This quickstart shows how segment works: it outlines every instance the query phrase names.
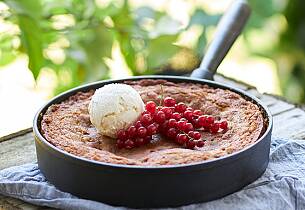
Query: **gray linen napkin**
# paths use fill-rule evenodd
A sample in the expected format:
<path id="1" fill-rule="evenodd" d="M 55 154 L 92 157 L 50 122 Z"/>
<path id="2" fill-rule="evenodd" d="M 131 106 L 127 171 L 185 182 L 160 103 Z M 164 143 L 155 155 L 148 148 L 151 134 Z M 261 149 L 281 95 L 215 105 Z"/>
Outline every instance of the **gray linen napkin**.
<path id="1" fill-rule="evenodd" d="M 273 210 L 283 209 L 287 210 L 292 209 L 305 209 L 305 141 L 299 140 L 272 139 L 270 162 L 268 168 L 261 178 L 246 187 L 240 191 L 220 199 L 209 202 L 180 207 L 180 209 L 207 209 L 211 210 L 226 209 L 244 210 L 251 209 L 266 209 Z M 113 207 L 102 203 L 78 198 L 68 193 L 63 192 L 55 188 L 52 184 L 48 183 L 36 164 L 27 164 L 9 168 L 0 171 L 0 194 L 13 197 L 38 205 L 53 207 L 61 209 L 80 209 L 84 210 L 99 209 L 114 209 L 119 207 Z"/>

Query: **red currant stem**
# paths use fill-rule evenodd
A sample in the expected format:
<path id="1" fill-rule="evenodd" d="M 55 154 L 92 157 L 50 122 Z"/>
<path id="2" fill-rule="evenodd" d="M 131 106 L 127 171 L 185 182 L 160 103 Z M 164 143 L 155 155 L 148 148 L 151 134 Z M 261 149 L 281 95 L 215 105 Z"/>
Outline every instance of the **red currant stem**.
<path id="1" fill-rule="evenodd" d="M 182 133 L 186 135 L 186 136 L 192 140 L 196 141 L 200 140 L 205 141 L 207 140 L 204 140 L 201 138 L 197 140 L 196 140 L 188 135 L 186 132 L 182 131 L 181 130 Z"/>
<path id="2" fill-rule="evenodd" d="M 186 135 L 186 136 L 192 140 L 196 140 L 195 139 L 189 136 L 188 133 L 187 133 L 183 131 L 181 132 Z"/>

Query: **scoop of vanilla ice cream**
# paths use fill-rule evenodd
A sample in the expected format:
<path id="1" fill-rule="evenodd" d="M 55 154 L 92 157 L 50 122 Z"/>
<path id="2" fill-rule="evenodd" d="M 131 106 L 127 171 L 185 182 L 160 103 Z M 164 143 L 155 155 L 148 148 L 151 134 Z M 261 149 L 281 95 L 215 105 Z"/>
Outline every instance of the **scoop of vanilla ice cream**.
<path id="1" fill-rule="evenodd" d="M 110 84 L 96 90 L 89 104 L 88 108 L 91 122 L 101 134 L 114 138 L 116 138 L 117 133 L 121 129 L 127 129 L 131 124 L 135 122 L 144 110 L 144 104 L 139 94 L 135 89 L 128 85 L 124 84 Z"/>

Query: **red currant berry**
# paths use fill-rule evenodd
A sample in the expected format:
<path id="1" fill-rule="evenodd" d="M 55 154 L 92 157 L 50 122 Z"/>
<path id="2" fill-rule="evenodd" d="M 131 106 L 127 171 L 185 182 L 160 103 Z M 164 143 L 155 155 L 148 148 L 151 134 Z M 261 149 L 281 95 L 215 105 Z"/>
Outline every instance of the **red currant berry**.
<path id="1" fill-rule="evenodd" d="M 162 123 L 166 120 L 166 116 L 164 112 L 162 111 L 158 111 L 155 116 L 154 119 L 157 123 L 161 124 Z"/>
<path id="2" fill-rule="evenodd" d="M 123 130 L 119 130 L 117 136 L 118 139 L 123 140 L 125 141 L 127 138 L 126 132 Z"/>
<path id="3" fill-rule="evenodd" d="M 189 149 L 193 149 L 196 145 L 195 141 L 191 140 L 190 140 L 186 142 L 186 147 Z"/>
<path id="4" fill-rule="evenodd" d="M 184 131 L 185 129 L 186 123 L 188 122 L 184 121 L 181 121 L 181 120 L 177 122 L 176 126 L 179 130 Z"/>
<path id="5" fill-rule="evenodd" d="M 178 121 L 182 118 L 180 114 L 178 112 L 174 112 L 172 115 L 172 118 Z"/>
<path id="6" fill-rule="evenodd" d="M 188 106 L 186 110 L 189 111 L 193 112 L 194 111 L 193 108 L 189 107 Z"/>
<path id="7" fill-rule="evenodd" d="M 142 125 L 141 121 L 138 120 L 135 124 L 136 129 L 137 128 L 142 127 Z"/>
<path id="8" fill-rule="evenodd" d="M 175 107 L 175 111 L 180 113 L 184 113 L 182 112 L 186 111 L 187 107 L 183 102 L 178 103 Z"/>
<path id="9" fill-rule="evenodd" d="M 206 118 L 206 122 L 209 124 L 213 124 L 215 120 L 213 119 L 215 118 L 211 116 L 207 116 Z"/>
<path id="10" fill-rule="evenodd" d="M 142 113 L 142 115 L 147 114 L 152 114 L 146 110 L 145 109 Z"/>
<path id="11" fill-rule="evenodd" d="M 183 134 L 179 134 L 175 137 L 177 138 L 175 139 L 178 144 L 182 145 L 190 139 L 186 136 L 188 135 Z"/>
<path id="12" fill-rule="evenodd" d="M 193 112 L 188 110 L 184 112 L 183 115 L 187 120 L 192 120 L 193 116 Z"/>
<path id="13" fill-rule="evenodd" d="M 142 139 L 144 139 L 144 144 L 145 144 L 149 143 L 152 139 L 152 136 L 146 136 Z"/>
<path id="14" fill-rule="evenodd" d="M 143 125 L 147 125 L 151 123 L 152 119 L 152 118 L 151 114 L 145 114 L 143 115 L 142 115 L 140 120 Z"/>
<path id="15" fill-rule="evenodd" d="M 152 123 L 155 125 L 156 129 L 156 133 L 160 132 L 160 125 L 157 123 Z"/>
<path id="16" fill-rule="evenodd" d="M 157 106 L 156 111 L 158 112 L 159 110 L 160 112 L 163 107 L 164 106 Z"/>
<path id="17" fill-rule="evenodd" d="M 156 106 L 155 102 L 151 101 L 147 102 L 145 106 L 146 110 L 152 114 L 154 114 L 156 110 Z"/>
<path id="18" fill-rule="evenodd" d="M 130 139 L 129 139 L 125 141 L 124 144 L 125 148 L 128 149 L 132 149 L 135 145 L 134 141 L 133 141 Z"/>
<path id="19" fill-rule="evenodd" d="M 201 128 L 200 123 L 199 125 L 198 119 L 194 119 L 194 117 L 191 121 L 192 125 L 193 123 L 194 128 Z"/>
<path id="20" fill-rule="evenodd" d="M 166 133 L 169 128 L 168 125 L 168 120 L 165 121 L 165 122 L 161 124 L 159 129 L 161 133 Z"/>
<path id="21" fill-rule="evenodd" d="M 193 113 L 194 115 L 198 115 L 198 116 L 202 115 L 202 111 L 198 109 L 196 110 L 194 110 Z"/>
<path id="22" fill-rule="evenodd" d="M 175 128 L 176 126 L 177 121 L 174 119 L 169 119 L 168 122 L 168 127 L 171 128 Z"/>
<path id="23" fill-rule="evenodd" d="M 201 138 L 201 134 L 197 131 L 195 131 L 194 130 L 193 137 L 195 140 L 199 140 Z"/>
<path id="24" fill-rule="evenodd" d="M 204 145 L 204 141 L 200 140 L 196 142 L 196 146 L 199 147 L 203 147 Z"/>
<path id="25" fill-rule="evenodd" d="M 173 128 L 169 128 L 166 134 L 166 136 L 170 138 L 171 139 L 175 139 L 178 133 L 177 129 Z"/>
<path id="26" fill-rule="evenodd" d="M 150 135 L 156 134 L 157 130 L 157 128 L 155 124 L 152 124 L 146 127 L 147 131 L 147 134 Z"/>
<path id="27" fill-rule="evenodd" d="M 136 138 L 134 144 L 135 142 L 135 146 L 139 146 L 137 147 L 144 145 L 145 143 L 144 139 L 142 138 Z"/>
<path id="28" fill-rule="evenodd" d="M 169 107 L 171 107 L 175 105 L 176 103 L 175 99 L 174 99 L 170 97 L 166 97 L 164 100 L 164 106 Z"/>
<path id="29" fill-rule="evenodd" d="M 188 134 L 189 137 L 194 138 L 194 131 L 189 131 Z"/>
<path id="30" fill-rule="evenodd" d="M 219 125 L 221 129 L 226 130 L 228 129 L 228 125 L 227 121 L 222 121 L 222 123 L 221 121 Z"/>
<path id="31" fill-rule="evenodd" d="M 116 145 L 117 143 L 117 146 L 119 149 L 124 148 L 125 144 L 125 141 L 124 141 L 120 139 L 118 139 Z"/>
<path id="32" fill-rule="evenodd" d="M 171 118 L 172 114 L 172 112 L 171 108 L 168 107 L 164 107 L 160 110 L 164 112 L 167 119 Z"/>
<path id="33" fill-rule="evenodd" d="M 137 135 L 140 137 L 145 137 L 147 133 L 147 129 L 144 127 L 139 127 L 137 130 Z"/>
<path id="34" fill-rule="evenodd" d="M 172 111 L 173 114 L 175 111 L 175 107 L 173 106 L 174 107 L 169 107 Z"/>
<path id="35" fill-rule="evenodd" d="M 218 132 L 219 128 L 219 124 L 217 123 L 213 123 L 215 124 L 210 124 L 210 132 L 214 134 Z"/>
<path id="36" fill-rule="evenodd" d="M 198 122 L 199 126 L 204 127 L 206 127 L 208 125 L 206 120 L 206 116 L 202 116 L 204 115 L 198 117 Z"/>
<path id="37" fill-rule="evenodd" d="M 130 138 L 134 137 L 136 134 L 137 128 L 136 127 L 132 125 L 132 126 L 129 127 L 126 132 L 127 136 Z"/>
<path id="38" fill-rule="evenodd" d="M 192 124 L 190 123 L 186 123 L 185 126 L 184 131 L 187 132 L 194 130 L 194 128 Z"/>

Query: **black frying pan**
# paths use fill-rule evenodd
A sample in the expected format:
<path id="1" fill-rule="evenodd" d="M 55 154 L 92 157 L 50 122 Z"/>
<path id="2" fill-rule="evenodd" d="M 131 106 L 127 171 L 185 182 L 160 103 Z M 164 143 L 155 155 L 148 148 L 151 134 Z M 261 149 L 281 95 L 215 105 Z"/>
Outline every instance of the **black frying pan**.
<path id="1" fill-rule="evenodd" d="M 35 117 L 33 129 L 35 136 L 36 149 L 39 168 L 46 177 L 48 181 L 61 190 L 68 192 L 80 197 L 103 202 L 111 205 L 135 207 L 161 207 L 176 206 L 207 201 L 222 197 L 238 190 L 252 182 L 262 175 L 268 164 L 272 125 L 272 116 L 266 107 L 256 98 L 238 89 L 201 78 L 212 79 L 218 66 L 241 31 L 249 15 L 250 11 L 247 4 L 238 0 L 223 17 L 216 33 L 216 38 L 211 44 L 200 67 L 192 73 L 191 77 L 163 76 L 152 76 L 134 77 L 126 79 L 101 81 L 76 88 L 66 92 L 54 98 L 39 110 Z M 78 157 L 61 150 L 49 143 L 40 132 L 40 126 L 43 115 L 50 105 L 61 102 L 77 92 L 100 88 L 106 84 L 131 80 L 147 79 L 164 79 L 175 82 L 186 82 L 204 84 L 217 88 L 228 89 L 241 95 L 259 106 L 265 118 L 266 124 L 265 132 L 261 136 L 254 144 L 238 152 L 213 160 L 196 163 L 180 165 L 146 167 L 103 163 Z"/>

